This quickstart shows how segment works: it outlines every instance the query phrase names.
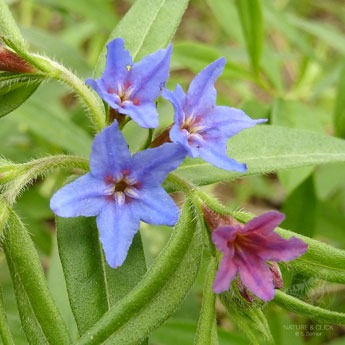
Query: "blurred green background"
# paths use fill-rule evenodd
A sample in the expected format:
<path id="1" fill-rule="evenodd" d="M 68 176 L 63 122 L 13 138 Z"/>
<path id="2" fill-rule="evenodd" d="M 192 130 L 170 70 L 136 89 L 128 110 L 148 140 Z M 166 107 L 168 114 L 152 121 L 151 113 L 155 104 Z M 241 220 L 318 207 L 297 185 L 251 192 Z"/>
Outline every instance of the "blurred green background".
<path id="1" fill-rule="evenodd" d="M 270 124 L 310 130 L 345 138 L 345 8 L 343 0 L 272 0 L 262 1 L 263 38 L 262 57 L 258 73 L 254 73 L 248 52 L 252 48 L 245 39 L 234 0 L 192 0 L 173 41 L 172 70 L 168 87 L 180 83 L 185 89 L 195 74 L 218 57 L 225 56 L 227 60 L 225 71 L 217 83 L 218 104 L 241 108 L 254 118 L 268 117 Z M 281 209 L 287 217 L 283 227 L 326 242 L 336 247 L 345 249 L 345 164 L 333 164 L 320 167 L 306 167 L 263 176 L 257 176 L 206 187 L 211 192 L 216 194 L 223 203 L 234 208 L 243 208 L 259 214 L 268 209 Z M 82 78 L 90 77 L 94 66 L 109 34 L 134 1 L 102 0 L 24 0 L 8 2 L 32 51 L 43 53 L 66 65 Z M 0 155 L 16 162 L 22 162 L 48 154 L 70 153 L 87 157 L 90 151 L 92 132 L 83 110 L 72 93 L 55 82 L 44 82 L 30 99 L 8 116 L 0 120 Z M 75 325 L 66 298 L 64 283 L 55 246 L 54 217 L 49 208 L 49 198 L 63 181 L 65 173 L 61 172 L 35 182 L 32 188 L 24 193 L 15 208 L 26 224 L 41 255 L 51 289 L 73 332 Z M 265 309 L 276 344 L 345 344 L 345 328 L 333 325 L 320 325 L 309 320 L 286 312 L 274 305 L 268 304 Z M 150 345 L 192 344 L 201 302 L 203 276 L 207 260 L 196 284 L 180 310 L 150 337 Z M 308 279 L 302 276 L 292 277 L 287 270 L 284 274 L 291 293 L 312 303 L 334 310 L 345 312 L 344 286 Z M 5 258 L 1 251 L 0 256 L 0 283 L 3 289 L 6 310 L 17 345 L 27 344 L 22 332 Z M 149 264 L 169 238 L 170 229 L 143 225 L 141 231 Z M 220 303 L 218 309 L 218 321 L 220 328 L 220 344 L 247 344 L 248 340 L 232 324 Z M 146 134 L 131 123 L 124 131 L 133 151 L 140 146 Z M 162 128 L 172 123 L 172 108 L 167 102 L 160 100 L 159 107 Z M 310 336 L 295 335 L 299 325 L 315 326 L 318 331 Z"/>

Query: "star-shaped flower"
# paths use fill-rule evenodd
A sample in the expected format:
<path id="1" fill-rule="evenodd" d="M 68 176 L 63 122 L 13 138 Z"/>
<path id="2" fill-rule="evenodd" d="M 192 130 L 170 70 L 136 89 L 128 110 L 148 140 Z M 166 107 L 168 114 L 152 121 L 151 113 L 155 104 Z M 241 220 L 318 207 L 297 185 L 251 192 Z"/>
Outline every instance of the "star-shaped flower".
<path id="1" fill-rule="evenodd" d="M 145 57 L 139 62 L 134 64 L 129 51 L 124 49 L 124 41 L 120 37 L 110 42 L 107 46 L 106 67 L 101 77 L 95 80 L 90 78 L 86 81 L 110 107 L 116 110 L 121 114 L 127 115 L 142 127 L 147 128 L 154 128 L 158 126 L 158 113 L 154 102 L 160 94 L 169 75 L 169 69 L 170 59 L 172 48 L 171 44 L 167 49 L 162 49 Z"/>
<path id="2" fill-rule="evenodd" d="M 217 248 L 224 254 L 219 267 L 213 287 L 214 293 L 220 293 L 229 289 L 230 284 L 238 272 L 243 284 L 255 295 L 265 301 L 273 300 L 274 294 L 274 287 L 272 274 L 266 261 L 290 261 L 302 255 L 307 249 L 307 244 L 295 237 L 287 239 L 282 238 L 279 234 L 275 233 L 274 229 L 283 221 L 285 216 L 281 213 L 276 211 L 271 211 L 253 219 L 247 223 L 230 226 L 221 226 L 215 229 L 212 233 L 212 239 Z"/>
<path id="3" fill-rule="evenodd" d="M 54 213 L 61 217 L 96 216 L 97 225 L 107 261 L 111 267 L 121 266 L 124 261 L 133 238 L 139 227 L 140 220 L 152 224 L 173 226 L 179 217 L 179 210 L 174 202 L 161 186 L 168 173 L 177 168 L 185 157 L 185 150 L 179 144 L 167 143 L 157 148 L 144 150 L 131 156 L 126 141 L 118 128 L 118 124 L 115 122 L 95 137 L 90 158 L 90 172 L 82 176 L 73 182 L 66 185 L 51 198 L 50 206 Z"/>
<path id="4" fill-rule="evenodd" d="M 220 58 L 209 65 L 198 74 L 191 83 L 186 96 L 180 85 L 177 85 L 174 92 L 165 89 L 161 95 L 172 103 L 175 111 L 174 124 L 170 131 L 170 140 L 184 145 L 191 157 L 200 157 L 219 168 L 242 172 L 246 171 L 246 165 L 228 157 L 226 151 L 226 145 L 227 139 L 245 129 L 253 126 L 258 123 L 264 122 L 267 120 L 254 120 L 249 117 L 242 111 L 238 109 L 225 106 L 216 106 L 216 91 L 214 84 L 216 80 L 222 72 L 225 64 L 225 58 Z"/>

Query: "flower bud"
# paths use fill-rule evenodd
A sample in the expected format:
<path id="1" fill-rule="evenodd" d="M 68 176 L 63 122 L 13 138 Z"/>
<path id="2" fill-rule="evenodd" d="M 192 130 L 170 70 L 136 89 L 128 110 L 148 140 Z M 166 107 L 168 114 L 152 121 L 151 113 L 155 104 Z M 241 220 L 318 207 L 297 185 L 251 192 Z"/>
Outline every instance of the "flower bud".
<path id="1" fill-rule="evenodd" d="M 17 73 L 31 73 L 35 71 L 34 67 L 33 67 L 26 61 L 22 58 L 13 52 L 2 46 L 0 46 L 0 71 L 5 71 Z"/>
<path id="2" fill-rule="evenodd" d="M 283 287 L 283 281 L 281 272 L 279 267 L 277 263 L 275 262 L 268 262 L 269 264 L 268 266 L 272 274 L 273 284 L 275 289 L 282 289 Z"/>
<path id="3" fill-rule="evenodd" d="M 211 232 L 215 229 L 220 226 L 233 226 L 240 223 L 229 215 L 226 215 L 220 214 L 210 208 L 204 204 L 202 206 L 202 210 L 206 224 Z"/>

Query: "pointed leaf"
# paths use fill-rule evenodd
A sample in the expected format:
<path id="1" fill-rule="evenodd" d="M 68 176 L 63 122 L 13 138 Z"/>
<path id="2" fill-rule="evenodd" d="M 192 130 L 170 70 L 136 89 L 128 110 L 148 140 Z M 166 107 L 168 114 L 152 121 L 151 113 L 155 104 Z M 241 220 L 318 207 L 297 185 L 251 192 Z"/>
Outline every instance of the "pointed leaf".
<path id="1" fill-rule="evenodd" d="M 165 48 L 171 40 L 174 35 L 188 4 L 188 0 L 137 0 L 111 34 L 108 41 L 118 37 L 123 38 L 127 49 L 131 52 L 133 60 L 138 59 L 161 48 Z M 105 57 L 106 49 L 104 49 L 101 54 L 94 72 L 94 76 L 99 76 L 103 71 L 105 64 Z"/>
<path id="2" fill-rule="evenodd" d="M 15 291 L 22 324 L 30 344 L 71 345 L 71 340 L 67 328 L 49 292 L 43 271 L 38 256 L 31 239 L 27 231 L 15 213 L 12 211 L 4 233 L 3 246 L 11 275 Z"/>
<path id="3" fill-rule="evenodd" d="M 2 292 L 0 288 L 0 336 L 4 345 L 15 345 L 10 331 L 6 315 L 4 308 Z"/>
<path id="4" fill-rule="evenodd" d="M 248 129 L 231 138 L 228 143 L 228 155 L 240 162 L 246 163 L 248 167 L 247 172 L 242 174 L 218 169 L 199 159 L 189 159 L 176 170 L 176 174 L 192 182 L 197 185 L 205 185 L 223 181 L 229 181 L 240 177 L 258 174 L 265 174 L 291 168 L 345 161 L 345 141 L 340 139 L 308 131 L 281 127 L 260 125 L 256 127 Z"/>
<path id="5" fill-rule="evenodd" d="M 0 117 L 1 117 L 11 112 L 18 107 L 23 103 L 35 92 L 43 78 L 31 74 L 19 75 L 8 73 L 0 73 Z"/>
<path id="6" fill-rule="evenodd" d="M 345 138 L 345 61 L 344 61 L 341 73 L 339 78 L 337 90 L 337 94 L 335 106 L 334 111 L 334 124 L 336 135 L 340 137 Z"/>
<path id="7" fill-rule="evenodd" d="M 279 290 L 276 290 L 275 298 L 274 298 L 273 302 L 288 310 L 298 314 L 306 316 L 313 320 L 324 322 L 328 322 L 334 324 L 345 324 L 345 313 L 336 312 L 325 309 L 311 305 L 305 302 L 287 294 Z"/>
<path id="8" fill-rule="evenodd" d="M 130 293 L 111 308 L 79 341 L 77 345 L 106 344 L 129 345 L 138 343 L 170 316 L 182 302 L 195 280 L 200 265 L 202 252 L 201 239 L 201 233 L 192 204 L 187 200 L 182 211 L 180 219 L 170 240 L 143 279 Z"/>
<path id="9" fill-rule="evenodd" d="M 251 62 L 254 72 L 258 73 L 260 69 L 260 65 L 261 55 L 264 38 L 263 15 L 262 17 L 261 0 L 237 0 L 236 3 L 244 35 L 246 42 L 247 48 Z"/>
<path id="10" fill-rule="evenodd" d="M 77 324 L 80 334 L 84 334 L 92 325 L 98 321 L 107 310 L 134 287 L 137 282 L 145 272 L 145 264 L 140 236 L 137 235 L 129 252 L 127 259 L 122 267 L 119 270 L 111 269 L 105 261 L 103 252 L 98 239 L 98 232 L 94 218 L 86 218 L 82 217 L 74 218 L 63 218 L 57 217 L 58 241 L 59 252 L 66 282 L 70 302 Z"/>
<path id="11" fill-rule="evenodd" d="M 194 345 L 218 345 L 217 327 L 216 318 L 216 312 L 215 308 L 216 296 L 212 289 L 217 269 L 217 262 L 215 258 L 211 256 L 209 264 L 203 291 L 203 298 L 197 330 L 194 341 Z"/>

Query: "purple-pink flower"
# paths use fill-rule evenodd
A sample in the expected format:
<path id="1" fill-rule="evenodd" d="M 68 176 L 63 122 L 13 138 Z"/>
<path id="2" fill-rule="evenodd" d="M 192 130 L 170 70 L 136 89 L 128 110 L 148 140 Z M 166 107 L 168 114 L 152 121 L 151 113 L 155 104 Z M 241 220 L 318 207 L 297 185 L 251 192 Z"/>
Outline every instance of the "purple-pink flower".
<path id="1" fill-rule="evenodd" d="M 274 287 L 272 274 L 266 261 L 271 261 L 275 262 L 284 261 L 290 261 L 302 255 L 307 249 L 307 244 L 295 237 L 287 239 L 282 238 L 279 234 L 275 233 L 274 229 L 283 221 L 285 217 L 282 213 L 275 211 L 271 211 L 253 219 L 247 223 L 230 226 L 220 226 L 212 232 L 212 239 L 218 250 L 224 254 L 217 273 L 213 287 L 214 293 L 220 293 L 228 290 L 233 279 L 238 274 L 243 284 L 255 295 L 265 301 L 273 300 L 274 294 Z"/>
<path id="2" fill-rule="evenodd" d="M 177 144 L 167 143 L 159 147 L 142 151 L 131 155 L 126 142 L 115 121 L 95 137 L 90 158 L 90 172 L 63 187 L 55 193 L 50 202 L 50 206 L 54 213 L 61 217 L 96 216 L 97 226 L 107 262 L 113 267 L 121 266 L 125 259 L 133 238 L 140 225 L 140 220 L 152 224 L 173 226 L 179 217 L 179 209 L 171 198 L 161 186 L 168 173 L 177 168 L 185 157 L 184 149 Z"/>
<path id="3" fill-rule="evenodd" d="M 184 146 L 191 157 L 200 157 L 206 161 L 222 169 L 231 170 L 242 172 L 246 172 L 246 165 L 228 157 L 226 145 L 228 139 L 243 130 L 254 126 L 258 123 L 265 122 L 266 119 L 254 120 L 249 117 L 242 111 L 238 109 L 225 106 L 216 106 L 216 91 L 214 84 L 216 80 L 222 72 L 225 64 L 225 58 L 220 58 L 209 65 L 198 74 L 191 83 L 186 96 L 180 85 L 177 85 L 173 92 L 166 89 L 162 92 L 162 97 L 170 101 L 175 109 L 174 124 L 169 133 L 171 141 L 179 143 Z"/>
<path id="4" fill-rule="evenodd" d="M 118 38 L 108 43 L 107 47 L 106 66 L 102 76 L 96 80 L 89 78 L 86 81 L 110 107 L 116 110 L 121 114 L 127 115 L 140 126 L 146 128 L 154 128 L 158 126 L 158 115 L 155 102 L 162 90 L 168 78 L 169 74 L 170 57 L 172 49 L 171 45 L 166 49 L 162 49 L 152 54 L 146 56 L 140 61 L 134 64 L 131 56 L 128 50 L 125 50 L 123 39 Z"/>

